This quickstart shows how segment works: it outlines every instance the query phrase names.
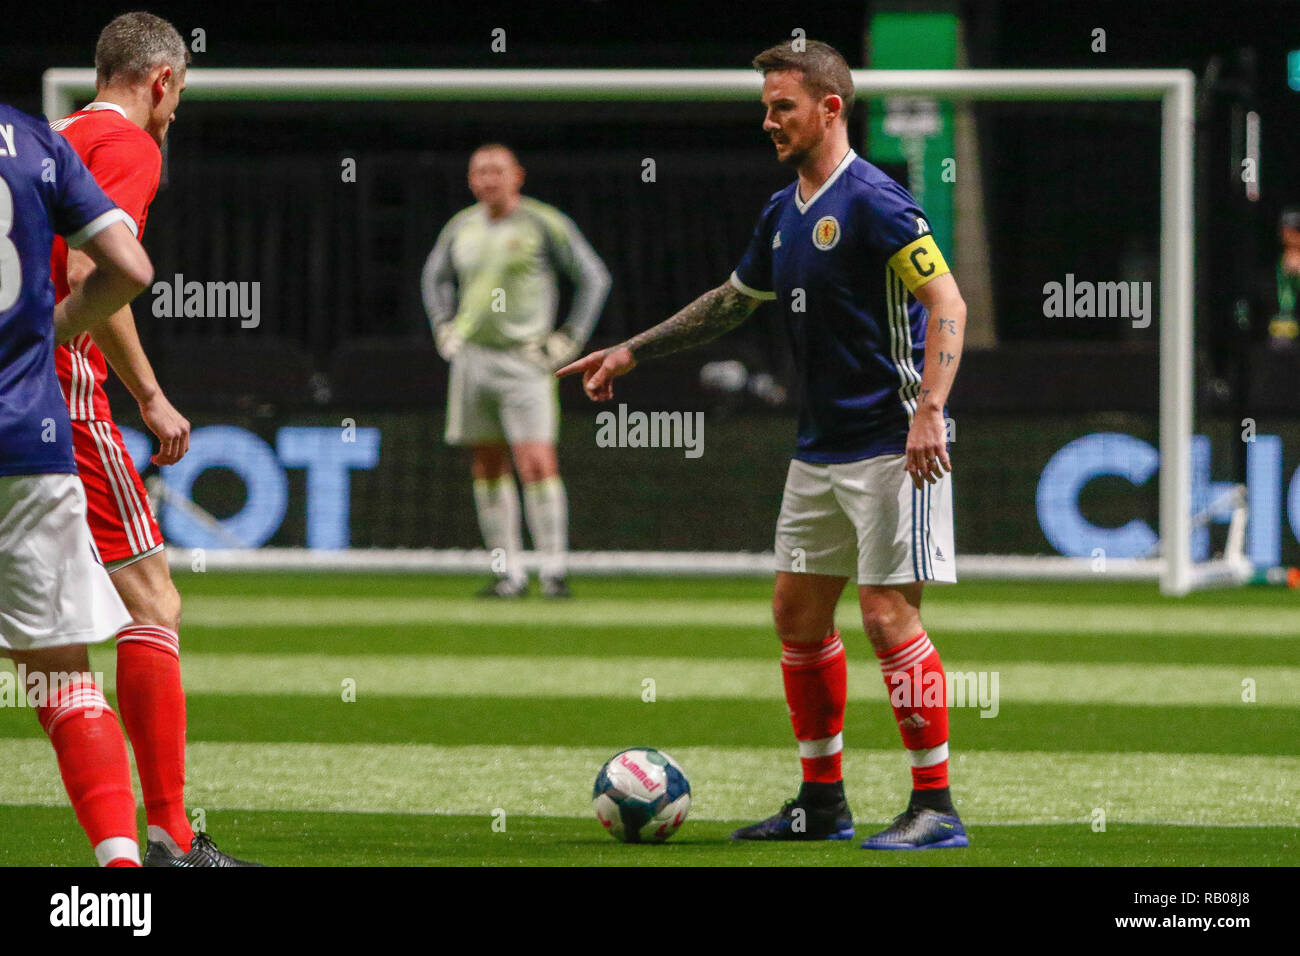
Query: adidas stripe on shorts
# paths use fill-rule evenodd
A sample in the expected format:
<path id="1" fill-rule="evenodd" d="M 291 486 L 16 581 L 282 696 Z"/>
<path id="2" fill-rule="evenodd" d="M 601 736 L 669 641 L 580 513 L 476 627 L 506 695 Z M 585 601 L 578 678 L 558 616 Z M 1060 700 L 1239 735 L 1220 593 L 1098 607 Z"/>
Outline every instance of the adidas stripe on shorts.
<path id="1" fill-rule="evenodd" d="M 814 464 L 797 460 L 791 461 L 776 530 L 776 570 L 849 577 L 864 585 L 900 585 L 917 581 L 956 583 L 951 474 L 917 490 L 905 468 L 905 455 L 882 456 L 846 463 Z"/>

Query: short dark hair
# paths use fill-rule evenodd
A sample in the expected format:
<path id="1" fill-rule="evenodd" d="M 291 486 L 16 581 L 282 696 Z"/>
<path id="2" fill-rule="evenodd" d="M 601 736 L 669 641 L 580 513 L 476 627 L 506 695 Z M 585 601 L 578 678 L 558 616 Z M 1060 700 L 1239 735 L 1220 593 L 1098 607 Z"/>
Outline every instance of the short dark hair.
<path id="1" fill-rule="evenodd" d="M 481 145 L 476 148 L 471 155 L 471 159 L 476 155 L 483 152 L 500 150 L 506 152 L 511 158 L 517 166 L 522 166 L 516 153 L 510 146 L 500 142 L 489 142 Z"/>
<path id="2" fill-rule="evenodd" d="M 815 96 L 838 95 L 843 101 L 842 117 L 846 122 L 853 107 L 855 96 L 850 68 L 844 58 L 835 48 L 823 42 L 796 38 L 768 48 L 753 58 L 752 66 L 765 76 L 771 72 L 791 70 L 802 72 L 802 86 Z M 797 43 L 801 49 L 794 48 Z"/>
<path id="3" fill-rule="evenodd" d="M 190 54 L 176 28 L 166 20 L 146 12 L 132 12 L 118 15 L 100 32 L 95 51 L 95 63 L 98 85 L 103 86 L 118 79 L 133 80 L 142 79 L 158 66 L 167 65 L 179 73 L 190 61 Z"/>

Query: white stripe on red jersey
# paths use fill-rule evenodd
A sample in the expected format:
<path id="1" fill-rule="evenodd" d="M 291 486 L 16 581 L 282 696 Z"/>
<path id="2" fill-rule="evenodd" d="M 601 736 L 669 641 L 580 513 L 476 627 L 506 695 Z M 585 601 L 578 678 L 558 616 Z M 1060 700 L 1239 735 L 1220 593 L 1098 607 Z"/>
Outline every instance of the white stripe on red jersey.
<path id="1" fill-rule="evenodd" d="M 158 545 L 153 535 L 150 522 L 145 514 L 146 504 L 141 501 L 127 471 L 127 467 L 113 438 L 111 424 L 107 422 L 93 422 L 88 429 L 95 440 L 109 485 L 117 504 L 123 527 L 126 532 L 129 544 L 135 553 L 142 553 Z"/>
<path id="2" fill-rule="evenodd" d="M 88 334 L 83 333 L 55 349 L 56 370 L 64 396 L 68 403 L 70 418 L 74 420 L 109 421 L 112 416 L 107 396 L 102 387 L 107 378 L 108 368 L 105 358 Z"/>

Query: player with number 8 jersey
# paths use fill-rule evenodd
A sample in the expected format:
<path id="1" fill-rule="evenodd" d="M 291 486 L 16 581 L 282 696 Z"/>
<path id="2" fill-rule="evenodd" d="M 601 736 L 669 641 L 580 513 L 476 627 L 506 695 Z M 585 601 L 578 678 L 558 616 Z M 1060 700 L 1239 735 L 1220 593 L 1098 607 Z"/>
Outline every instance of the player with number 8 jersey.
<path id="1" fill-rule="evenodd" d="M 91 670 L 85 645 L 109 638 L 131 619 L 99 561 L 85 519 L 85 498 L 77 477 L 67 413 L 54 374 L 52 347 L 56 331 L 90 327 L 137 294 L 152 277 L 152 264 L 124 224 L 125 216 L 96 184 L 74 151 L 42 122 L 0 104 L 0 655 L 13 659 L 24 696 L 52 744 L 68 796 L 101 866 L 134 866 L 140 863 L 128 759 L 119 724 Z M 85 249 L 95 265 L 80 290 L 55 309 L 49 279 L 49 258 L 54 234 L 66 235 L 68 245 Z M 22 775 L 10 762 L 6 773 Z"/>

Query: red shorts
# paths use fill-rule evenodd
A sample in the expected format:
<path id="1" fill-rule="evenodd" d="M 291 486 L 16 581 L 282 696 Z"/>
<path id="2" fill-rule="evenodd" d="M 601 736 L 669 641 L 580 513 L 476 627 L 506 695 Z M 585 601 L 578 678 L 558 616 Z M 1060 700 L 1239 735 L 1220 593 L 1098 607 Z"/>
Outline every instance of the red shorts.
<path id="1" fill-rule="evenodd" d="M 163 537 L 149 504 L 144 484 L 127 453 L 119 430 L 112 421 L 72 420 L 76 462 L 85 491 L 87 506 L 87 521 L 102 561 L 107 565 L 144 554 L 163 544 Z"/>

